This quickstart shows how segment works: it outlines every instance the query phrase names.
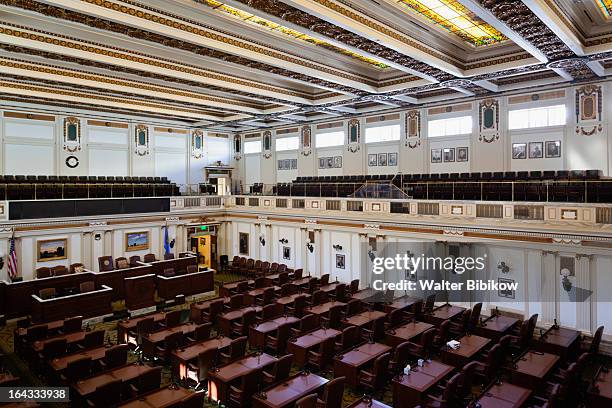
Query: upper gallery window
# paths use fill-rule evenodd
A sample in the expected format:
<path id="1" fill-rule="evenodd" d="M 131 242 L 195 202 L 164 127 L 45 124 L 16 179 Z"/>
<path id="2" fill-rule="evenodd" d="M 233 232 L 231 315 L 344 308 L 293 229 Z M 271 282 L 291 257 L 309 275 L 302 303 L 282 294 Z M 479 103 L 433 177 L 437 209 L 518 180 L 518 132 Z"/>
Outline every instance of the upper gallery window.
<path id="1" fill-rule="evenodd" d="M 297 136 L 291 136 L 293 137 L 289 137 L 279 138 L 275 139 L 275 150 L 278 151 L 297 150 L 299 147 L 299 137 Z"/>
<path id="2" fill-rule="evenodd" d="M 365 133 L 365 143 L 371 143 L 392 141 L 396 141 L 400 140 L 400 124 L 395 124 L 393 125 L 387 125 L 374 127 L 370 127 L 366 128 Z"/>
<path id="3" fill-rule="evenodd" d="M 514 110 L 509 110 L 509 129 L 516 129 L 533 128 L 551 126 L 558 126 L 565 125 L 566 121 L 566 112 L 565 105 L 556 105 L 552 106 Z"/>
<path id="4" fill-rule="evenodd" d="M 315 144 L 316 148 L 330 147 L 335 146 L 340 146 L 344 144 L 344 140 L 345 136 L 344 131 L 336 131 L 321 133 L 316 134 Z"/>
<path id="5" fill-rule="evenodd" d="M 428 120 L 428 137 L 433 137 L 457 135 L 468 134 L 472 132 L 472 116 L 464 116 L 460 117 L 456 117 L 434 120 Z"/>
<path id="6" fill-rule="evenodd" d="M 244 146 L 244 152 L 245 154 L 249 154 L 260 153 L 262 150 L 262 144 L 261 140 L 256 140 L 252 141 L 245 141 Z"/>

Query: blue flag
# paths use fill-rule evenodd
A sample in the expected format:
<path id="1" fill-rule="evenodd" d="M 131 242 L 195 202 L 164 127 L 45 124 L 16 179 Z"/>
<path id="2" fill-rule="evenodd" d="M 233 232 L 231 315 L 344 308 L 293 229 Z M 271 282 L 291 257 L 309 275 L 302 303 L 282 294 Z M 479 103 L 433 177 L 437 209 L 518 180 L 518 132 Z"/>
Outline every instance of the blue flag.
<path id="1" fill-rule="evenodd" d="M 170 242 L 168 232 L 168 227 L 166 226 L 163 228 L 165 229 L 164 236 L 164 251 L 165 255 L 166 255 L 170 254 L 171 250 L 170 246 Z"/>

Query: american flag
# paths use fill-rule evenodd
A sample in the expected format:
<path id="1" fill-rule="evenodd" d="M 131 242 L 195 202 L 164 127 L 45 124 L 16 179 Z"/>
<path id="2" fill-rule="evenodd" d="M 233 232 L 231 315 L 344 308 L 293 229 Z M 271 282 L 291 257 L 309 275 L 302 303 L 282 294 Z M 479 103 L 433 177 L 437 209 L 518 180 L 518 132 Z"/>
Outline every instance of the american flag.
<path id="1" fill-rule="evenodd" d="M 15 249 L 15 241 L 14 237 L 11 237 L 10 242 L 10 249 L 8 259 L 8 274 L 11 280 L 12 280 L 17 277 L 17 259 Z"/>

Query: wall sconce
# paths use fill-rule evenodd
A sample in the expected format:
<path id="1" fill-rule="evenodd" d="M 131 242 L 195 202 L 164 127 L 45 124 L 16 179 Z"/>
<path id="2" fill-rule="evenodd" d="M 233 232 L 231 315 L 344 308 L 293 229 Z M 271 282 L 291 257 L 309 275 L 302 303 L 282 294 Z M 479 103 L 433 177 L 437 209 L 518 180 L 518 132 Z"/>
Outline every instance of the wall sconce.
<path id="1" fill-rule="evenodd" d="M 504 274 L 506 274 L 510 272 L 510 266 L 503 261 L 500 261 L 497 266 L 497 269 L 501 271 Z"/>
<path id="2" fill-rule="evenodd" d="M 336 244 L 332 246 L 334 250 L 338 251 L 342 251 L 342 246 L 338 244 Z"/>
<path id="3" fill-rule="evenodd" d="M 101 240 L 101 234 L 95 234 L 94 237 L 95 240 L 97 241 Z"/>
<path id="4" fill-rule="evenodd" d="M 375 262 L 374 261 L 376 257 L 376 255 L 374 251 L 370 249 L 368 251 L 368 255 L 371 262 Z"/>
<path id="5" fill-rule="evenodd" d="M 260 244 L 263 246 L 265 246 L 266 242 L 264 236 L 265 235 L 260 235 L 259 240 Z"/>
<path id="6" fill-rule="evenodd" d="M 308 239 L 306 242 L 306 247 L 310 253 L 313 253 L 314 247 L 310 240 Z"/>
<path id="7" fill-rule="evenodd" d="M 287 244 L 288 242 L 288 240 L 284 238 L 283 238 L 278 241 L 282 244 Z"/>
<path id="8" fill-rule="evenodd" d="M 569 269 L 565 268 L 562 268 L 560 272 L 563 277 L 562 280 L 562 284 L 563 288 L 566 292 L 570 292 L 572 288 L 572 283 L 569 279 L 570 273 Z"/>

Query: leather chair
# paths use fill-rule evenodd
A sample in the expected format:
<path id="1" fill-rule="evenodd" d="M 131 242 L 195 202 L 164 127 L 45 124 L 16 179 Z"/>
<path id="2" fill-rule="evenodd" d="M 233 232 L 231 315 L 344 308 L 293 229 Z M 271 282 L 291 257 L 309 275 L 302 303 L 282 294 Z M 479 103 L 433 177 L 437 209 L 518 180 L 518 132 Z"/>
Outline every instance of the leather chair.
<path id="1" fill-rule="evenodd" d="M 64 338 L 59 338 L 61 339 L 50 340 L 44 343 L 43 349 L 39 355 L 40 360 L 47 361 L 60 356 L 66 354 L 67 350 L 67 340 Z"/>
<path id="2" fill-rule="evenodd" d="M 111 256 L 103 256 L 98 258 L 99 270 L 100 272 L 104 272 L 111 271 L 114 269 L 113 264 L 113 257 Z"/>
<path id="3" fill-rule="evenodd" d="M 367 389 L 372 395 L 379 391 L 383 390 L 388 378 L 388 367 L 391 354 L 389 353 L 384 353 L 375 359 L 371 371 L 363 370 L 359 372 L 358 379 L 359 385 Z"/>
<path id="4" fill-rule="evenodd" d="M 141 263 L 141 257 L 138 255 L 133 255 L 135 256 L 130 256 L 129 261 L 129 266 L 131 267 L 135 267 L 140 266 L 139 263 L 140 261 Z"/>
<path id="5" fill-rule="evenodd" d="M 327 294 L 321 290 L 317 290 L 312 293 L 310 302 L 310 306 L 316 306 L 320 304 L 325 303 L 327 300 Z"/>
<path id="6" fill-rule="evenodd" d="M 604 326 L 599 326 L 595 332 L 590 342 L 587 341 L 583 338 L 580 343 L 580 350 L 583 352 L 588 352 L 595 356 L 599 353 L 599 347 L 601 342 L 604 329 Z"/>
<path id="7" fill-rule="evenodd" d="M 229 311 L 237 309 L 243 307 L 243 295 L 241 294 L 237 294 L 230 297 L 230 300 L 228 304 L 224 304 L 224 310 Z"/>
<path id="8" fill-rule="evenodd" d="M 83 318 L 82 316 L 76 316 L 65 319 L 62 328 L 60 329 L 60 333 L 64 334 L 76 332 L 81 330 L 82 326 Z"/>
<path id="9" fill-rule="evenodd" d="M 52 276 L 51 269 L 48 267 L 40 267 L 36 269 L 36 277 L 37 279 L 46 278 Z"/>
<path id="10" fill-rule="evenodd" d="M 160 323 L 160 327 L 165 328 L 170 328 L 178 326 L 181 324 L 181 318 L 182 314 L 181 310 L 172 310 L 174 311 L 167 312 L 165 315 L 165 319 L 163 323 Z"/>
<path id="11" fill-rule="evenodd" d="M 428 296 L 424 305 L 423 306 L 422 313 L 425 314 L 431 314 L 433 311 L 435 303 L 436 294 L 435 293 L 433 294 Z"/>
<path id="12" fill-rule="evenodd" d="M 329 274 L 325 274 L 321 276 L 319 280 L 319 284 L 322 286 L 328 285 L 329 284 L 329 280 L 330 276 Z"/>
<path id="13" fill-rule="evenodd" d="M 80 379 L 88 377 L 90 374 L 92 366 L 92 357 L 85 356 L 69 362 L 68 363 L 65 370 L 60 375 L 60 379 L 63 384 L 67 385 L 75 382 Z"/>
<path id="14" fill-rule="evenodd" d="M 335 288 L 334 293 L 329 296 L 334 300 L 341 302 L 346 302 L 347 292 L 346 284 L 342 283 L 338 283 Z"/>
<path id="15" fill-rule="evenodd" d="M 322 398 L 317 401 L 317 407 L 328 407 L 342 407 L 344 389 L 346 380 L 346 377 L 337 377 L 330 381 L 325 385 Z"/>
<path id="16" fill-rule="evenodd" d="M 481 313 L 482 306 L 482 302 L 479 302 L 474 305 L 471 311 L 470 318 L 468 325 L 468 332 L 473 333 L 478 326 Z"/>
<path id="17" fill-rule="evenodd" d="M 155 262 L 156 260 L 155 254 L 152 253 L 148 253 L 143 256 L 143 262 L 148 263 Z"/>
<path id="18" fill-rule="evenodd" d="M 356 279 L 351 281 L 349 289 L 351 294 L 357 293 L 359 290 L 359 286 L 360 280 L 358 279 Z"/>
<path id="19" fill-rule="evenodd" d="M 205 384 L 208 377 L 209 370 L 216 365 L 218 356 L 218 348 L 209 348 L 199 354 L 195 362 L 190 362 L 187 367 L 187 377 L 191 380 L 195 381 L 198 385 Z"/>
<path id="20" fill-rule="evenodd" d="M 317 408 L 317 406 L 318 394 L 314 393 L 303 397 L 297 400 L 294 407 L 297 408 Z"/>
<path id="21" fill-rule="evenodd" d="M 120 257 L 115 259 L 115 265 L 116 269 L 125 269 L 129 268 L 130 264 L 127 258 L 123 257 Z"/>
<path id="22" fill-rule="evenodd" d="M 130 384 L 130 390 L 132 397 L 136 397 L 159 388 L 161 383 L 161 374 L 162 368 L 161 366 L 155 367 L 137 377 L 135 383 Z"/>
<path id="23" fill-rule="evenodd" d="M 142 344 L 142 338 L 153 331 L 155 327 L 154 317 L 147 317 L 137 322 L 135 329 L 128 331 L 128 339 L 119 339 L 124 340 L 129 343 L 131 338 L 133 341 L 136 345 Z"/>
<path id="24" fill-rule="evenodd" d="M 256 322 L 256 309 L 250 309 L 245 312 L 241 317 L 240 322 L 236 322 L 232 323 L 231 331 L 233 335 L 238 336 L 248 336 L 249 332 L 249 327 Z"/>
<path id="25" fill-rule="evenodd" d="M 171 260 L 175 259 L 175 257 L 174 253 L 166 253 L 168 254 L 164 254 L 164 260 Z"/>
<path id="26" fill-rule="evenodd" d="M 183 332 L 176 332 L 170 334 L 166 336 L 164 340 L 163 345 L 156 346 L 155 351 L 155 356 L 164 362 L 169 362 L 170 360 L 171 353 L 179 348 L 182 343 L 183 339 Z"/>
<path id="27" fill-rule="evenodd" d="M 345 318 L 348 317 L 361 313 L 363 310 L 363 304 L 361 300 L 357 299 L 352 299 L 347 302 L 345 309 Z"/>
<path id="28" fill-rule="evenodd" d="M 463 311 L 458 322 L 451 322 L 451 326 L 450 326 L 449 330 L 452 336 L 457 337 L 461 336 L 469 331 L 469 326 L 471 313 L 471 309 L 466 309 L 468 310 Z"/>
<path id="29" fill-rule="evenodd" d="M 331 363 L 334 353 L 335 339 L 330 337 L 326 339 L 321 342 L 317 351 L 310 350 L 307 355 L 307 363 L 310 367 L 314 367 L 318 370 L 321 371 L 325 369 L 329 363 Z"/>
<path id="30" fill-rule="evenodd" d="M 437 329 L 433 338 L 433 346 L 437 349 L 441 348 L 447 343 L 450 338 L 450 331 L 451 320 L 444 320 Z"/>
<path id="31" fill-rule="evenodd" d="M 335 352 L 339 353 L 349 349 L 361 342 L 360 327 L 351 325 L 343 329 L 339 340 L 335 344 Z"/>
<path id="32" fill-rule="evenodd" d="M 492 378 L 494 378 L 495 373 L 499 367 L 500 359 L 500 354 L 499 356 L 501 350 L 499 344 L 495 344 L 488 352 L 484 361 L 478 361 L 475 370 L 475 374 L 481 383 L 487 383 Z"/>
<path id="33" fill-rule="evenodd" d="M 342 314 L 344 306 L 339 304 L 331 307 L 329 310 L 327 317 L 323 316 L 320 317 L 320 322 L 321 320 L 322 325 L 328 328 L 337 329 L 341 327 Z"/>
<path id="34" fill-rule="evenodd" d="M 303 268 L 299 268 L 294 271 L 292 279 L 294 280 L 298 280 L 302 279 L 303 275 Z"/>
<path id="35" fill-rule="evenodd" d="M 188 265 L 186 268 L 186 273 L 189 274 L 195 273 L 198 272 L 198 266 L 196 265 Z"/>
<path id="36" fill-rule="evenodd" d="M 210 302 L 208 310 L 203 310 L 201 317 L 203 322 L 209 322 L 216 326 L 218 316 L 223 312 L 224 307 L 224 303 L 223 299 L 218 299 Z"/>
<path id="37" fill-rule="evenodd" d="M 91 398 L 87 400 L 87 405 L 94 407 L 110 407 L 117 406 L 121 402 L 122 398 L 122 393 L 123 383 L 121 379 L 116 379 L 105 384 L 99 387 L 97 387 Z"/>
<path id="38" fill-rule="evenodd" d="M 404 312 L 400 309 L 393 309 L 387 316 L 387 322 L 385 326 L 387 330 L 403 325 L 405 322 L 405 317 Z"/>
<path id="39" fill-rule="evenodd" d="M 204 404 L 205 398 L 205 394 L 201 392 L 196 392 L 191 394 L 187 397 L 182 400 L 178 408 L 201 408 Z"/>
<path id="40" fill-rule="evenodd" d="M 46 288 L 39 290 L 38 296 L 42 299 L 50 299 L 56 296 L 56 289 L 54 288 Z"/>
<path id="41" fill-rule="evenodd" d="M 289 377 L 293 360 L 293 354 L 287 354 L 277 360 L 273 367 L 271 372 L 269 374 L 266 370 L 262 371 L 263 379 L 265 385 L 268 386 L 279 383 L 283 381 Z"/>
<path id="42" fill-rule="evenodd" d="M 408 351 L 410 355 L 416 358 L 421 358 L 425 359 L 428 358 L 431 351 L 432 341 L 437 329 L 431 328 L 421 334 L 420 338 L 419 343 L 409 342 L 409 349 Z"/>
<path id="43" fill-rule="evenodd" d="M 442 388 L 441 393 L 436 395 L 432 394 L 427 394 L 423 402 L 423 408 L 440 408 L 453 407 L 457 398 L 455 392 L 458 385 L 463 375 L 462 373 L 457 373 L 449 379 L 445 387 Z"/>
<path id="44" fill-rule="evenodd" d="M 254 369 L 242 377 L 240 387 L 230 386 L 229 392 L 228 405 L 231 408 L 239 408 L 251 406 L 251 399 L 257 389 L 260 380 L 261 374 L 260 370 Z"/>
<path id="45" fill-rule="evenodd" d="M 229 347 L 228 353 L 220 352 L 219 355 L 220 364 L 227 364 L 231 362 L 235 361 L 243 357 L 245 353 L 248 338 L 245 336 L 232 340 Z"/>
<path id="46" fill-rule="evenodd" d="M 102 369 L 106 370 L 114 368 L 119 367 L 127 363 L 128 351 L 129 347 L 125 344 L 120 344 L 108 348 L 105 352 L 104 358 L 99 362 Z"/>
<path id="47" fill-rule="evenodd" d="M 274 289 L 273 287 L 269 287 L 264 289 L 262 295 L 258 297 L 256 297 L 255 302 L 256 305 L 259 305 L 264 307 L 267 305 L 272 305 L 273 303 L 275 292 L 274 294 Z"/>
<path id="48" fill-rule="evenodd" d="M 280 355 L 284 354 L 290 336 L 290 332 L 292 324 L 290 323 L 285 323 L 277 327 L 275 336 L 271 335 L 266 337 L 266 347 L 273 351 L 276 355 Z"/>
<path id="49" fill-rule="evenodd" d="M 163 274 L 164 277 L 172 277 L 176 276 L 176 272 L 174 268 L 167 268 L 165 269 L 164 269 L 162 274 Z"/>
<path id="50" fill-rule="evenodd" d="M 88 281 L 80 283 L 79 288 L 80 293 L 84 293 L 91 292 L 95 290 L 96 290 L 95 283 L 94 281 Z"/>
<path id="51" fill-rule="evenodd" d="M 256 318 L 256 320 L 258 324 L 272 319 L 278 316 L 279 315 L 278 310 L 278 308 L 276 304 L 269 303 L 269 304 L 264 305 L 261 312 L 261 315 Z"/>
<path id="52" fill-rule="evenodd" d="M 315 330 L 319 327 L 318 320 L 318 316 L 314 314 L 307 314 L 301 318 L 299 324 L 298 328 L 291 328 L 291 332 L 293 337 L 297 337 L 307 333 Z"/>
<path id="53" fill-rule="evenodd" d="M 58 265 L 56 266 L 51 268 L 51 272 L 53 276 L 59 276 L 68 275 L 69 273 L 69 271 L 67 267 L 63 265 Z"/>
<path id="54" fill-rule="evenodd" d="M 307 302 L 307 295 L 303 294 L 294 298 L 293 306 L 286 306 L 286 311 L 287 313 L 299 318 L 303 317 L 305 313 Z"/>
<path id="55" fill-rule="evenodd" d="M 394 352 L 393 356 L 389 362 L 389 371 L 394 374 L 399 374 L 408 363 L 411 358 L 411 344 L 408 340 L 397 345 Z"/>
<path id="56" fill-rule="evenodd" d="M 84 340 L 77 345 L 78 349 L 87 350 L 103 346 L 105 337 L 105 330 L 101 329 L 101 330 L 92 331 L 85 334 Z"/>
<path id="57" fill-rule="evenodd" d="M 376 319 L 370 323 L 370 328 L 366 328 L 362 327 L 361 332 L 362 338 L 367 341 L 371 341 L 376 342 L 384 338 L 385 334 L 385 324 L 386 316 L 381 316 Z"/>
<path id="58" fill-rule="evenodd" d="M 191 343 L 203 341 L 210 338 L 212 324 L 208 322 L 204 323 L 198 325 L 192 334 L 186 336 L 186 340 Z"/>
<path id="59" fill-rule="evenodd" d="M 474 382 L 475 373 L 477 365 L 477 362 L 473 361 L 464 366 L 461 370 L 461 372 L 463 375 L 457 385 L 456 390 L 457 397 L 465 402 L 469 402 L 471 396 L 472 390 L 472 386 Z"/>

